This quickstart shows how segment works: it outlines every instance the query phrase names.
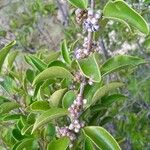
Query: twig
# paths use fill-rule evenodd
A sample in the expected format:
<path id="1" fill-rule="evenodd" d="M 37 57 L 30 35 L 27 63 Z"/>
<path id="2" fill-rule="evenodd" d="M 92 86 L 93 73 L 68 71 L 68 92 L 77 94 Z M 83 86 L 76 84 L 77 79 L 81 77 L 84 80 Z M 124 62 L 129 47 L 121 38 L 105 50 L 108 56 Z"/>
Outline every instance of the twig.
<path id="1" fill-rule="evenodd" d="M 81 96 L 82 98 L 84 90 L 86 83 L 85 79 L 86 81 L 85 76 L 81 84 L 80 89 L 79 96 Z"/>
<path id="2" fill-rule="evenodd" d="M 90 51 L 92 47 L 93 35 L 93 33 L 89 31 L 88 34 L 88 43 L 87 50 Z M 86 84 L 86 79 L 85 76 L 81 84 L 79 95 L 82 96 L 83 94 L 84 88 Z M 95 0 L 91 0 L 90 3 L 91 9 L 93 10 L 95 6 Z"/>

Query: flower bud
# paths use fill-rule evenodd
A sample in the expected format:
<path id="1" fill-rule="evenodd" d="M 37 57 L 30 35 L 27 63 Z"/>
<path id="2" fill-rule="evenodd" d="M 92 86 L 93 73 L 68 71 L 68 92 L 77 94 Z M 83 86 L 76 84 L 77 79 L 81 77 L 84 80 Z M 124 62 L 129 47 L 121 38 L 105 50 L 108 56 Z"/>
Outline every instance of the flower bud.
<path id="1" fill-rule="evenodd" d="M 83 104 L 87 104 L 87 99 L 83 99 Z"/>
<path id="2" fill-rule="evenodd" d="M 74 129 L 74 125 L 72 124 L 69 125 L 69 130 L 73 130 Z"/>

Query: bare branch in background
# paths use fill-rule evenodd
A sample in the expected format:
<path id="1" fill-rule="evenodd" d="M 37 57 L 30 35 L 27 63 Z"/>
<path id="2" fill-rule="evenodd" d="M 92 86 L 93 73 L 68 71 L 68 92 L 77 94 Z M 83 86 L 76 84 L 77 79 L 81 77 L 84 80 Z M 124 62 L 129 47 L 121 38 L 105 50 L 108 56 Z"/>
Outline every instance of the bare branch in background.
<path id="1" fill-rule="evenodd" d="M 64 26 L 68 26 L 68 9 L 67 2 L 58 0 L 56 0 L 57 5 L 61 13 L 62 17 L 62 23 Z"/>
<path id="2" fill-rule="evenodd" d="M 11 0 L 9 0 L 7 3 L 0 6 L 0 10 L 8 6 L 11 2 Z"/>
<path id="3" fill-rule="evenodd" d="M 105 57 L 105 59 L 108 59 L 109 58 L 109 54 L 105 46 L 105 44 L 103 40 L 104 39 L 99 39 L 99 44 Z"/>

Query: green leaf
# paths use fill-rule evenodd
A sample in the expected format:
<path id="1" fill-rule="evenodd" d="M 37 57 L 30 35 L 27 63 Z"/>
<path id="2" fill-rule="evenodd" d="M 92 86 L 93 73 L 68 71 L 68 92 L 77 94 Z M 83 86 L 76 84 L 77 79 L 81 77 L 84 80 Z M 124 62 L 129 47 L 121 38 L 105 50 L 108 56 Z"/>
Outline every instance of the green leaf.
<path id="1" fill-rule="evenodd" d="M 60 55 L 60 54 L 59 50 L 58 52 L 52 51 L 53 52 L 49 52 L 51 53 L 46 57 L 44 61 L 45 61 L 45 63 L 49 64 L 54 61 L 57 60 Z"/>
<path id="2" fill-rule="evenodd" d="M 93 100 L 91 100 L 89 105 L 90 105 L 98 101 L 99 100 L 110 91 L 120 87 L 124 85 L 123 83 L 119 82 L 114 82 L 107 84 L 97 90 L 94 95 L 92 99 Z"/>
<path id="3" fill-rule="evenodd" d="M 48 145 L 47 150 L 66 150 L 69 145 L 70 141 L 67 137 L 62 138 L 57 140 L 54 140 L 50 143 Z"/>
<path id="4" fill-rule="evenodd" d="M 149 4 L 150 2 L 150 0 L 144 0 L 144 4 L 145 3 Z"/>
<path id="5" fill-rule="evenodd" d="M 6 57 L 10 51 L 10 50 L 16 43 L 16 41 L 14 41 L 10 43 L 4 47 L 0 50 L 0 71 L 1 73 L 2 66 L 4 62 Z"/>
<path id="6" fill-rule="evenodd" d="M 13 138 L 14 138 L 18 141 L 22 140 L 22 138 L 23 140 L 25 136 L 23 136 L 18 128 L 16 128 L 12 130 L 12 134 Z"/>
<path id="7" fill-rule="evenodd" d="M 69 64 L 71 64 L 71 60 L 69 54 L 69 49 L 67 47 L 67 43 L 65 39 L 61 44 L 61 53 L 65 62 Z"/>
<path id="8" fill-rule="evenodd" d="M 35 56 L 31 55 L 27 56 L 26 55 L 26 60 L 28 60 L 28 63 L 33 66 L 38 70 L 41 72 L 42 71 L 45 69 L 46 69 L 47 66 L 46 63 L 45 63 L 41 60 Z"/>
<path id="9" fill-rule="evenodd" d="M 127 67 L 134 67 L 138 65 L 146 63 L 146 61 L 140 58 L 127 55 L 117 55 L 119 56 L 115 56 L 109 59 L 101 66 L 100 71 L 101 69 L 102 76 L 106 75 L 115 71 L 117 71 L 121 69 L 123 69 Z"/>
<path id="10" fill-rule="evenodd" d="M 29 150 L 33 149 L 33 147 L 34 139 L 32 138 L 25 138 L 27 139 L 23 139 L 20 143 L 19 145 L 18 143 L 18 147 L 17 145 L 16 150 L 21 150 L 26 149 L 24 150 Z"/>
<path id="11" fill-rule="evenodd" d="M 49 102 L 50 102 L 50 106 L 53 107 L 58 107 L 61 102 L 62 98 L 66 91 L 66 87 L 65 89 L 61 89 L 54 92 L 51 96 Z"/>
<path id="12" fill-rule="evenodd" d="M 85 135 L 99 148 L 103 150 L 121 150 L 121 149 L 116 141 L 111 135 L 111 134 L 107 132 L 104 128 L 95 126 L 87 126 L 89 127 L 85 127 L 83 130 Z"/>
<path id="13" fill-rule="evenodd" d="M 98 83 L 94 83 L 92 86 L 88 85 L 85 86 L 84 93 L 84 98 L 87 99 L 87 104 L 90 103 L 90 102 L 92 98 L 95 93 L 95 91 L 97 91 L 101 86 L 102 85 Z"/>
<path id="14" fill-rule="evenodd" d="M 29 115 L 28 115 L 26 120 L 27 122 L 27 124 L 33 124 L 34 123 L 36 118 L 36 114 L 34 113 L 29 113 Z"/>
<path id="15" fill-rule="evenodd" d="M 14 102 L 6 102 L 0 105 L 0 113 L 4 113 L 2 114 L 7 113 L 12 110 L 20 107 L 18 103 Z"/>
<path id="16" fill-rule="evenodd" d="M 113 117 L 109 116 L 104 117 L 100 122 L 99 125 L 102 126 L 103 126 L 109 122 L 113 120 Z"/>
<path id="17" fill-rule="evenodd" d="M 34 79 L 34 77 L 35 75 L 33 70 L 29 69 L 27 69 L 26 73 L 26 77 L 29 82 L 32 83 Z"/>
<path id="18" fill-rule="evenodd" d="M 68 114 L 68 111 L 66 109 L 58 108 L 51 108 L 51 109 L 44 112 L 37 118 L 35 123 L 33 127 L 32 133 L 38 128 L 54 119 L 64 116 Z"/>
<path id="19" fill-rule="evenodd" d="M 128 5 L 127 3 L 121 0 L 116 0 L 114 1 L 109 1 L 105 6 L 103 12 L 105 18 L 105 16 L 107 17 L 116 18 L 122 20 L 130 25 L 134 27 L 140 31 L 145 34 L 148 34 L 149 33 L 149 29 L 148 25 L 142 16 Z"/>
<path id="20" fill-rule="evenodd" d="M 44 135 L 45 137 L 49 137 L 51 139 L 55 137 L 56 133 L 56 131 L 55 124 L 51 123 L 48 123 L 47 126 L 44 131 Z"/>
<path id="21" fill-rule="evenodd" d="M 10 101 L 7 97 L 3 96 L 0 96 L 0 104 L 4 103 L 2 102 L 6 102 Z"/>
<path id="22" fill-rule="evenodd" d="M 101 102 L 102 107 L 103 106 L 107 106 L 107 107 L 111 105 L 115 102 L 119 101 L 120 100 L 126 99 L 127 97 L 121 94 L 113 94 L 108 96 L 107 96 L 102 99 Z"/>
<path id="23" fill-rule="evenodd" d="M 44 111 L 50 109 L 49 103 L 46 101 L 36 101 L 30 105 L 31 110 L 34 111 Z"/>
<path id="24" fill-rule="evenodd" d="M 72 5 L 78 8 L 86 9 L 88 5 L 88 0 L 68 0 Z"/>
<path id="25" fill-rule="evenodd" d="M 42 72 L 36 76 L 33 82 L 33 84 L 36 84 L 40 82 L 48 79 L 61 78 L 69 78 L 69 79 L 73 78 L 72 74 L 67 70 L 63 68 L 58 66 L 53 66 L 55 67 L 51 67 L 46 69 Z"/>
<path id="26" fill-rule="evenodd" d="M 92 142 L 91 141 L 87 136 L 85 140 L 84 150 L 95 150 L 95 149 Z"/>
<path id="27" fill-rule="evenodd" d="M 90 108 L 91 114 L 92 114 L 90 118 L 89 119 L 89 125 L 98 125 L 99 120 L 105 115 L 107 111 L 108 111 L 106 107 L 101 107 L 99 103 L 98 105 L 95 105 Z"/>
<path id="28" fill-rule="evenodd" d="M 19 114 L 13 114 L 11 115 L 10 114 L 6 115 L 3 119 L 3 121 L 9 121 L 12 120 L 10 121 L 15 120 L 13 121 L 20 119 L 21 115 Z"/>
<path id="29" fill-rule="evenodd" d="M 80 60 L 77 62 L 79 66 L 79 67 L 82 72 L 87 78 L 91 78 L 94 82 L 100 82 L 101 80 L 101 75 L 100 70 L 95 58 L 95 57 L 94 53 L 93 55 L 91 55 L 87 58 Z"/>
<path id="30" fill-rule="evenodd" d="M 13 51 L 9 53 L 8 56 L 7 60 L 8 62 L 8 66 L 11 70 L 11 66 L 12 67 L 15 60 L 19 52 L 20 51 Z"/>
<path id="31" fill-rule="evenodd" d="M 25 119 L 26 118 L 21 117 L 18 121 L 16 125 L 18 127 L 16 129 L 20 130 L 18 131 L 21 132 L 19 131 L 24 127 Z"/>
<path id="32" fill-rule="evenodd" d="M 75 100 L 76 96 L 75 92 L 73 90 L 69 90 L 71 91 L 66 92 L 62 100 L 62 104 L 63 108 L 69 108 L 73 102 Z"/>
<path id="33" fill-rule="evenodd" d="M 34 125 L 26 125 L 22 128 L 21 133 L 23 135 L 25 135 L 27 133 L 31 133 L 33 126 Z"/>
<path id="34" fill-rule="evenodd" d="M 67 70 L 67 68 L 66 64 L 59 60 L 58 60 L 51 62 L 48 66 L 48 68 L 54 66 L 58 66 L 64 68 L 66 68 Z"/>

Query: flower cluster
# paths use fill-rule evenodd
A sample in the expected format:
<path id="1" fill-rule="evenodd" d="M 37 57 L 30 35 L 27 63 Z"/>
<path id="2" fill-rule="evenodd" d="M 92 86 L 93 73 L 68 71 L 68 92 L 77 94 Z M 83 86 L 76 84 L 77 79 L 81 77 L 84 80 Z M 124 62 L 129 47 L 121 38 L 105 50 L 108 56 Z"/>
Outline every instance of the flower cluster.
<path id="1" fill-rule="evenodd" d="M 62 137 L 66 137 L 65 136 L 69 138 L 72 142 L 76 139 L 76 134 L 79 133 L 80 129 L 84 127 L 85 123 L 85 122 L 79 120 L 80 115 L 83 109 L 84 103 L 85 105 L 87 101 L 86 99 L 82 99 L 82 98 L 79 94 L 76 99 L 75 99 L 73 103 L 68 109 L 68 110 L 70 113 L 70 120 L 71 122 L 69 126 L 62 127 L 58 127 L 57 125 L 56 130 L 57 136 L 58 138 Z M 72 147 L 72 144 L 69 146 Z"/>
<path id="2" fill-rule="evenodd" d="M 76 16 L 76 20 L 78 24 L 82 24 L 83 20 L 87 19 L 87 10 L 83 10 L 78 8 L 77 10 L 76 8 L 75 14 Z"/>
<path id="3" fill-rule="evenodd" d="M 99 11 L 95 12 L 92 11 L 94 10 L 89 9 L 88 11 L 88 15 L 87 19 L 84 20 L 83 25 L 84 29 L 88 31 L 89 32 L 94 32 L 98 31 L 99 27 L 99 20 L 101 17 L 101 15 Z"/>
<path id="4" fill-rule="evenodd" d="M 68 126 L 62 127 L 58 127 L 57 125 L 56 129 L 57 135 L 58 138 L 67 136 L 71 141 L 73 141 L 77 138 L 76 137 L 75 133 L 71 132 Z"/>
<path id="5" fill-rule="evenodd" d="M 68 110 L 70 113 L 71 124 L 70 124 L 69 128 L 70 130 L 74 130 L 75 133 L 78 133 L 80 131 L 80 127 L 81 129 L 84 125 L 84 122 L 80 122 L 79 119 L 80 115 L 83 110 L 84 105 L 87 103 L 87 100 L 82 98 L 83 97 L 79 94 L 76 99 L 75 99 L 73 103 L 68 109 Z"/>
<path id="6" fill-rule="evenodd" d="M 79 71 L 78 71 L 74 73 L 74 82 L 82 83 L 80 82 L 82 82 L 84 77 L 83 76 L 81 72 Z"/>
<path id="7" fill-rule="evenodd" d="M 68 126 L 62 127 L 58 127 L 57 125 L 56 130 L 57 135 L 55 135 L 59 138 L 64 137 L 68 137 L 70 140 L 71 141 L 73 142 L 76 138 L 76 134 L 70 130 Z M 73 145 L 74 144 L 70 144 L 69 147 L 71 148 Z"/>
<path id="8" fill-rule="evenodd" d="M 87 37 L 85 37 L 84 40 L 84 42 L 82 46 L 84 47 L 80 48 L 77 48 L 75 51 L 75 58 L 77 59 L 81 59 L 85 58 L 91 54 L 91 53 L 96 52 L 100 52 L 100 47 L 98 46 L 98 42 L 94 41 L 92 43 L 90 46 L 90 52 L 88 49 L 89 44 L 88 46 L 88 44 L 89 42 Z"/>

